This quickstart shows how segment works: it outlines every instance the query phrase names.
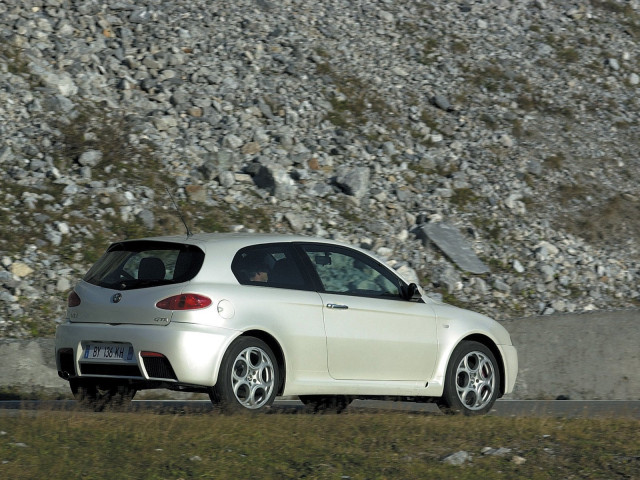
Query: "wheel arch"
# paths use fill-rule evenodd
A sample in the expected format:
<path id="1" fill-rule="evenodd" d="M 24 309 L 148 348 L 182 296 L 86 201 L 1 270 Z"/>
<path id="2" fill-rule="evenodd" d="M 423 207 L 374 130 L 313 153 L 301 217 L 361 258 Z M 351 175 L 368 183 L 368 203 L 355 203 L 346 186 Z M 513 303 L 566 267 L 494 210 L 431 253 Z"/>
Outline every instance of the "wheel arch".
<path id="1" fill-rule="evenodd" d="M 284 354 L 279 342 L 270 334 L 262 330 L 255 329 L 244 332 L 237 338 L 248 337 L 252 337 L 257 338 L 266 343 L 273 352 L 276 357 L 279 373 L 280 371 L 280 383 L 278 386 L 276 395 L 281 395 L 284 390 L 286 375 L 286 364 Z"/>
<path id="2" fill-rule="evenodd" d="M 500 375 L 500 389 L 498 398 L 502 397 L 505 391 L 506 386 L 505 369 L 504 359 L 496 343 L 489 337 L 483 334 L 475 333 L 461 339 L 457 346 L 464 342 L 473 341 L 483 344 L 491 351 L 497 361 Z"/>

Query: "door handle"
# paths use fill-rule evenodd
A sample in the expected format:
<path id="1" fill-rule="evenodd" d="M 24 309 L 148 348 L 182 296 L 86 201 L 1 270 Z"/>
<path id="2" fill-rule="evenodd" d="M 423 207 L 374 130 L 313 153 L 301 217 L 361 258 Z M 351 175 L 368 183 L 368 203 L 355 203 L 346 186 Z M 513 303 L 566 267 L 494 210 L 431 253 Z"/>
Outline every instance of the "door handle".
<path id="1" fill-rule="evenodd" d="M 327 308 L 334 309 L 347 309 L 350 308 L 346 305 L 330 303 L 329 302 L 326 306 Z"/>

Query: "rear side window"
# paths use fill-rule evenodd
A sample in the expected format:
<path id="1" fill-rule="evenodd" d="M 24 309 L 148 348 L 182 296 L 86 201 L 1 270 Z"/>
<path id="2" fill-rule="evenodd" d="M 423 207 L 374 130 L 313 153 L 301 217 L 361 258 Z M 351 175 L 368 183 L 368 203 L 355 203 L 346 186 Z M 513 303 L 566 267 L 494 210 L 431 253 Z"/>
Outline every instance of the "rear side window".
<path id="1" fill-rule="evenodd" d="M 124 290 L 186 282 L 194 278 L 201 268 L 204 258 L 204 252 L 197 247 L 190 245 L 164 242 L 142 241 L 115 243 L 107 251 L 91 268 L 84 278 L 87 282 L 101 287 Z"/>
<path id="2" fill-rule="evenodd" d="M 244 248 L 237 252 L 232 263 L 232 271 L 240 283 L 246 285 L 255 285 L 279 288 L 285 288 L 303 290 L 310 290 L 309 286 L 300 268 L 293 249 L 290 244 L 276 244 L 257 245 Z"/>

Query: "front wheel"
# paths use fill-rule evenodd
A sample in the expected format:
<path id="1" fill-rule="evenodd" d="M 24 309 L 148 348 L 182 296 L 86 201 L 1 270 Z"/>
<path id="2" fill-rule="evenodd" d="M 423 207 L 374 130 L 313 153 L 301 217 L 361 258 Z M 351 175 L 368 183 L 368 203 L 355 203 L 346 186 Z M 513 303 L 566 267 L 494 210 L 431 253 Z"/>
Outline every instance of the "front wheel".
<path id="1" fill-rule="evenodd" d="M 468 341 L 457 346 L 452 355 L 447 368 L 443 396 L 436 402 L 443 412 L 449 414 L 461 413 L 465 415 L 478 415 L 487 413 L 491 409 L 499 394 L 500 386 L 500 372 L 495 357 L 488 347 L 478 342 Z"/>
<path id="2" fill-rule="evenodd" d="M 252 337 L 240 337 L 229 348 L 223 357 L 216 385 L 211 389 L 209 394 L 212 402 L 220 406 L 224 411 L 258 411 L 271 405 L 275 398 L 279 384 L 279 373 L 277 359 L 268 345 L 260 339 Z"/>

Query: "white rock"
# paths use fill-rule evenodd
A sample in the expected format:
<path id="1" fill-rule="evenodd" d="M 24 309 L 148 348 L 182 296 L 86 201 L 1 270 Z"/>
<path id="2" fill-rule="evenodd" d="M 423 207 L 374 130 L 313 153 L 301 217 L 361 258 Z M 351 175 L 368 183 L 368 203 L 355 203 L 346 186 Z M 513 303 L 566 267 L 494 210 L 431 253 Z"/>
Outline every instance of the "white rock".
<path id="1" fill-rule="evenodd" d="M 64 292 L 68 291 L 71 287 L 70 280 L 65 277 L 61 277 L 57 280 L 56 285 L 56 290 L 59 292 Z"/>
<path id="2" fill-rule="evenodd" d="M 63 235 L 67 235 L 70 233 L 70 229 L 69 225 L 65 222 L 57 222 L 57 227 L 59 232 Z"/>
<path id="3" fill-rule="evenodd" d="M 444 458 L 442 461 L 447 464 L 457 466 L 463 465 L 463 464 L 472 460 L 471 454 L 465 451 L 459 451 Z"/>
<path id="4" fill-rule="evenodd" d="M 9 271 L 14 275 L 20 278 L 26 277 L 32 274 L 34 271 L 30 266 L 22 262 L 15 262 L 10 265 Z"/>

